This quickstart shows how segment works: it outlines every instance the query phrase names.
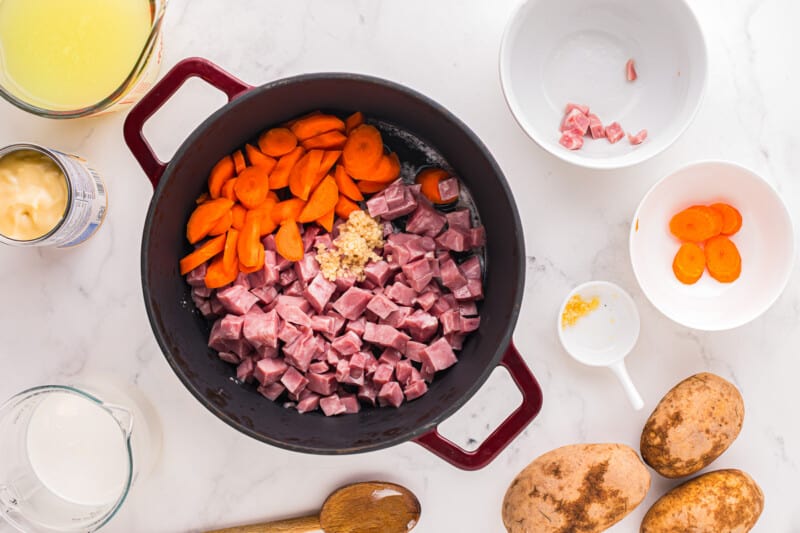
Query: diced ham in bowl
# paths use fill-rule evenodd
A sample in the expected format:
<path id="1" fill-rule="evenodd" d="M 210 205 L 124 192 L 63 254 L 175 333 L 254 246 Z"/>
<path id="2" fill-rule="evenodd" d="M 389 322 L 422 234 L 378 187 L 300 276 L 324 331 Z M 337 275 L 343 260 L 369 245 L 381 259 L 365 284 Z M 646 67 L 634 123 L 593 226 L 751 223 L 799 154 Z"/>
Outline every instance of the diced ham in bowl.
<path id="1" fill-rule="evenodd" d="M 305 224 L 301 233 L 306 249 L 302 261 L 287 262 L 273 251 L 274 239 L 264 238 L 264 267 L 216 290 L 206 289 L 202 281 L 208 267 L 205 263 L 188 273 L 185 280 L 193 287 L 192 297 L 200 312 L 213 322 L 208 344 L 223 360 L 236 366 L 232 371 L 238 380 L 255 384 L 262 396 L 303 413 L 321 411 L 326 417 L 358 412 L 363 406 L 398 406 L 423 396 L 437 374 L 457 363 L 457 353 L 466 337 L 480 326 L 477 302 L 483 298 L 481 256 L 486 234 L 465 206 L 445 212 L 430 203 L 416 187 L 399 180 L 367 200 L 366 213 L 361 212 L 354 218 L 372 225 L 384 236 L 381 246 L 373 250 L 376 255 L 355 275 L 329 276 L 331 251 L 336 249 L 337 238 L 351 229 L 346 221 L 338 217 L 330 234 Z"/>

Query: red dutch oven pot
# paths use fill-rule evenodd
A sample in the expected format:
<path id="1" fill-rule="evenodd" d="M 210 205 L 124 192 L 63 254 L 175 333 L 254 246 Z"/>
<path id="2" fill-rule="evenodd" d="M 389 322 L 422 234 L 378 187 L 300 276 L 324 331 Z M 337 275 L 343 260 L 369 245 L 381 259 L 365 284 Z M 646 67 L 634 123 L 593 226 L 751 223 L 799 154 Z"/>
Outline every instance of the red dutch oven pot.
<path id="1" fill-rule="evenodd" d="M 142 287 L 150 324 L 166 359 L 183 384 L 212 413 L 241 432 L 266 443 L 294 451 L 318 454 L 346 454 L 376 450 L 412 440 L 461 469 L 476 470 L 490 463 L 537 415 L 542 405 L 541 389 L 511 340 L 520 309 L 525 277 L 524 237 L 518 212 L 505 178 L 488 150 L 469 128 L 441 106 L 421 94 L 391 82 L 356 74 L 310 74 L 283 79 L 257 87 L 250 86 L 205 60 L 192 57 L 179 63 L 132 109 L 124 124 L 125 140 L 155 188 L 144 226 L 141 260 Z M 210 326 L 192 305 L 189 290 L 178 269 L 179 259 L 192 249 L 184 238 L 186 222 L 214 164 L 268 127 L 316 109 L 343 114 L 359 110 L 367 116 L 410 133 L 438 151 L 455 170 L 472 195 L 487 236 L 484 301 L 480 302 L 481 327 L 465 340 L 458 364 L 439 374 L 426 395 L 399 408 L 366 408 L 357 414 L 327 418 L 318 413 L 302 414 L 262 398 L 252 386 L 235 383 L 231 366 L 219 359 L 207 345 Z M 226 94 L 229 102 L 203 122 L 182 144 L 168 164 L 159 160 L 142 134 L 145 121 L 190 77 L 198 77 Z M 475 451 L 466 451 L 439 434 L 436 427 L 472 397 L 498 365 L 506 367 L 522 394 L 522 403 Z M 404 160 L 424 164 L 426 151 L 384 131 L 387 144 Z"/>

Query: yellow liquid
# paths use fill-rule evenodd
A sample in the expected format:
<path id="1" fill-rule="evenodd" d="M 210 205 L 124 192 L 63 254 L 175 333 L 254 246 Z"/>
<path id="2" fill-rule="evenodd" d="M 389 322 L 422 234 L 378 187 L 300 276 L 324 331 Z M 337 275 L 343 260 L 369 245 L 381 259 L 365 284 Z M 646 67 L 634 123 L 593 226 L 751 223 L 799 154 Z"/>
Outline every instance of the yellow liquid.
<path id="1" fill-rule="evenodd" d="M 151 27 L 150 0 L 0 0 L 0 66 L 3 72 L 2 83 L 7 90 L 23 101 L 48 110 L 63 111 L 76 110 L 99 103 L 120 87 L 133 69 L 146 43 Z"/>

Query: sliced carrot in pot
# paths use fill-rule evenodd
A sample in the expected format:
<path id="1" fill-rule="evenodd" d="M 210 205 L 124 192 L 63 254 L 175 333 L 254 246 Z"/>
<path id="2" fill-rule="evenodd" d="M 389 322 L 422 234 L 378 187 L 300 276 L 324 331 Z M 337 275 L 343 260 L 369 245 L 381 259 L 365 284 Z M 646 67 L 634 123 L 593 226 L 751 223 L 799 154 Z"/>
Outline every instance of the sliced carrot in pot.
<path id="1" fill-rule="evenodd" d="M 275 157 L 281 157 L 293 151 L 298 144 L 298 140 L 292 131 L 286 128 L 272 128 L 264 133 L 259 137 L 258 144 L 261 152 L 268 156 Z"/>
<path id="2" fill-rule="evenodd" d="M 273 170 L 277 163 L 277 159 L 269 156 L 261 152 L 259 149 L 252 145 L 246 144 L 245 148 L 248 159 L 251 165 L 261 167 L 268 174 Z"/>
<path id="3" fill-rule="evenodd" d="M 290 219 L 281 223 L 275 238 L 276 250 L 281 256 L 290 261 L 299 261 L 303 259 L 304 253 L 304 246 L 298 225 L 295 220 Z"/>
<path id="4" fill-rule="evenodd" d="M 215 256 L 223 251 L 226 238 L 223 234 L 219 236 L 209 240 L 189 254 L 180 260 L 180 269 L 181 275 L 185 275 L 211 259 Z"/>
<path id="5" fill-rule="evenodd" d="M 211 198 L 216 198 L 220 197 L 222 187 L 224 183 L 235 176 L 235 171 L 233 159 L 228 155 L 226 155 L 218 162 L 215 165 L 211 170 L 208 182 L 209 192 Z"/>
<path id="6" fill-rule="evenodd" d="M 346 172 L 342 165 L 337 165 L 334 174 L 335 180 L 340 193 L 355 201 L 363 201 L 364 199 L 363 195 L 354 181 Z"/>

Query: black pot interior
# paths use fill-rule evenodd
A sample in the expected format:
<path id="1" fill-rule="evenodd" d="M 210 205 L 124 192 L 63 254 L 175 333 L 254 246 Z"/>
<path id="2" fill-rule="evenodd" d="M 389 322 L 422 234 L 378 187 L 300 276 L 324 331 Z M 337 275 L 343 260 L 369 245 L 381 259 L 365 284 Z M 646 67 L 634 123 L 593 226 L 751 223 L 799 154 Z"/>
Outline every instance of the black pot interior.
<path id="1" fill-rule="evenodd" d="M 509 341 L 520 306 L 524 276 L 524 245 L 519 216 L 503 175 L 482 143 L 458 120 L 435 103 L 407 89 L 377 79 L 348 75 L 325 74 L 296 77 L 257 88 L 215 113 L 191 135 L 176 154 L 155 192 L 144 230 L 142 268 L 144 295 L 154 332 L 171 366 L 188 389 L 210 410 L 233 427 L 257 439 L 289 449 L 315 453 L 351 453 L 390 446 L 422 434 L 444 419 L 470 398 L 494 369 Z M 469 189 L 487 233 L 485 299 L 481 305 L 482 327 L 467 338 L 457 365 L 438 375 L 428 394 L 399 408 L 365 408 L 359 414 L 328 418 L 318 413 L 302 414 L 261 397 L 253 386 L 240 384 L 234 381 L 235 367 L 220 360 L 207 346 L 209 324 L 194 308 L 188 289 L 178 270 L 178 260 L 192 249 L 184 237 L 186 223 L 198 196 L 206 186 L 205 178 L 216 161 L 257 136 L 262 130 L 318 108 L 343 115 L 359 109 L 368 118 L 391 124 L 424 140 L 442 155 Z M 431 163 L 429 153 L 384 130 L 385 142 L 405 160 L 419 164 Z"/>

